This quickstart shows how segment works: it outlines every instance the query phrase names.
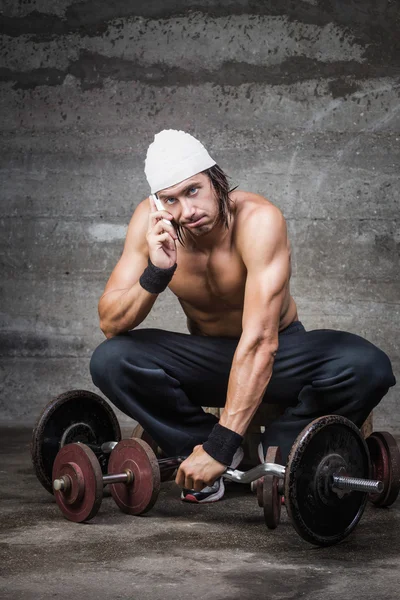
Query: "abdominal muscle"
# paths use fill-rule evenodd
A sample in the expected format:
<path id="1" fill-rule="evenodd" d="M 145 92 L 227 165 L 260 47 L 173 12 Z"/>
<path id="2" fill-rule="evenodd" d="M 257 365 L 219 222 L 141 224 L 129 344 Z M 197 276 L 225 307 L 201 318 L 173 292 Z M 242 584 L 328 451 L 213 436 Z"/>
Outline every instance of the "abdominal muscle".
<path id="1" fill-rule="evenodd" d="M 212 313 L 205 314 L 201 311 L 197 310 L 180 299 L 180 303 L 187 318 L 187 325 L 189 332 L 193 335 L 229 337 L 238 338 L 242 332 L 242 323 L 243 309 L 230 309 L 225 306 L 224 310 Z M 298 320 L 297 308 L 294 300 L 289 293 L 285 301 L 279 324 L 279 332 L 287 327 L 294 321 Z"/>
<path id="2" fill-rule="evenodd" d="M 220 269 L 216 263 L 212 264 L 208 263 L 208 268 L 199 261 L 193 261 L 193 257 L 189 260 L 182 256 L 178 264 L 178 268 L 169 287 L 177 297 L 187 318 L 187 326 L 190 333 L 194 335 L 228 337 L 239 338 L 242 332 L 242 324 L 246 277 L 245 270 L 239 261 L 233 259 L 231 254 L 229 262 L 230 267 L 228 277 L 226 268 Z M 289 279 L 288 281 L 279 321 L 279 332 L 298 319 L 296 304 L 290 293 Z"/>

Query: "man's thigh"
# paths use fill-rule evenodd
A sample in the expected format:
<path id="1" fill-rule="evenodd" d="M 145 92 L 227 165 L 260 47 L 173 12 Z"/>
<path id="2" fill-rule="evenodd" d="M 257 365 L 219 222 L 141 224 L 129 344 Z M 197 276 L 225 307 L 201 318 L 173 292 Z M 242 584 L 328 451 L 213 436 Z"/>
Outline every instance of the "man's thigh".
<path id="1" fill-rule="evenodd" d="M 239 340 L 231 338 L 212 337 L 191 335 L 155 329 L 140 329 L 132 331 L 127 334 L 131 342 L 128 349 L 131 355 L 130 360 L 139 361 L 139 366 L 161 368 L 171 377 L 176 379 L 193 404 L 201 406 L 217 406 L 221 407 L 225 405 L 227 389 L 232 361 Z"/>
<path id="2" fill-rule="evenodd" d="M 351 369 L 359 360 L 360 354 L 364 355 L 375 348 L 371 343 L 357 335 L 341 331 L 326 329 L 308 331 L 301 331 L 280 337 L 279 348 L 275 358 L 272 377 L 266 391 L 263 402 L 276 403 L 295 405 L 302 389 L 316 382 L 321 382 L 337 375 L 347 369 Z"/>
<path id="3" fill-rule="evenodd" d="M 128 334 L 134 344 L 135 352 L 144 366 L 148 364 L 164 369 L 169 376 L 174 377 L 193 403 L 200 406 L 224 407 L 225 403 L 232 362 L 239 339 L 199 336 L 154 329 L 138 329 Z M 262 402 L 286 405 L 293 405 L 297 404 L 299 394 L 304 387 L 337 374 L 347 366 L 351 368 L 351 362 L 360 352 L 364 353 L 374 346 L 365 339 L 350 333 L 326 329 L 307 331 L 303 330 L 279 336 L 279 347 L 274 361 L 272 375 Z"/>

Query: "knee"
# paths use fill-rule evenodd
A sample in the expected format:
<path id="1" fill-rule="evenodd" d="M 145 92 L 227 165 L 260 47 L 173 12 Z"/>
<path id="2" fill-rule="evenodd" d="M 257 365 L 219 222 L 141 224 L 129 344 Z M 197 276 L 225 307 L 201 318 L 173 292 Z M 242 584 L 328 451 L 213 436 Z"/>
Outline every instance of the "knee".
<path id="1" fill-rule="evenodd" d="M 381 350 L 371 343 L 365 340 L 361 341 L 352 348 L 348 359 L 357 379 L 365 384 L 370 390 L 382 391 L 384 395 L 396 382 L 393 372 L 391 363 L 386 353 Z"/>
<path id="2" fill-rule="evenodd" d="M 106 340 L 99 345 L 95 350 L 90 361 L 90 371 L 93 382 L 96 386 L 102 389 L 112 375 L 115 375 L 120 367 L 124 354 L 123 343 L 121 343 L 121 339 L 117 336 Z"/>
<path id="3" fill-rule="evenodd" d="M 376 388 L 382 390 L 386 394 L 389 388 L 395 385 L 396 381 L 393 372 L 391 362 L 387 354 L 374 346 L 374 354 L 372 358 L 369 362 L 370 374 L 373 383 L 371 384 Z"/>

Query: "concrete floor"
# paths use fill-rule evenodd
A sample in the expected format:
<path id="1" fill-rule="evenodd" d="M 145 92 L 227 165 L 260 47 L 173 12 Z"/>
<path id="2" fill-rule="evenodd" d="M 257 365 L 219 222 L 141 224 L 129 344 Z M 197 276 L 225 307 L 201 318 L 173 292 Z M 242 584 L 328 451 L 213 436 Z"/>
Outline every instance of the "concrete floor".
<path id="1" fill-rule="evenodd" d="M 324 549 L 312 547 L 298 536 L 284 513 L 281 525 L 273 533 L 267 530 L 255 498 L 244 486 L 230 484 L 224 500 L 208 506 L 193 506 L 179 501 L 179 491 L 173 482 L 164 483 L 157 504 L 145 517 L 130 517 L 120 512 L 111 497 L 105 497 L 99 513 L 90 524 L 74 524 L 64 519 L 53 499 L 39 484 L 31 468 L 29 451 L 30 429 L 0 428 L 1 450 L 0 487 L 0 597 L 7 599 L 102 599 L 167 600 L 171 598 L 250 599 L 258 598 L 323 600 L 356 598 L 366 600 L 394 600 L 399 598 L 400 570 L 400 499 L 391 509 L 379 509 L 369 506 L 356 530 L 342 544 Z"/>

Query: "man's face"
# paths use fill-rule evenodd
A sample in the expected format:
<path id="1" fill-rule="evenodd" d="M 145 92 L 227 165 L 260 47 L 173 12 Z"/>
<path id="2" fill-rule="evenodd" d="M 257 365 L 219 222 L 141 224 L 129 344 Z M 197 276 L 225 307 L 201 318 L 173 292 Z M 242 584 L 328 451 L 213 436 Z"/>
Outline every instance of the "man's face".
<path id="1" fill-rule="evenodd" d="M 175 185 L 160 191 L 157 195 L 162 202 L 165 209 L 172 214 L 176 223 L 189 231 L 194 235 L 199 236 L 209 232 L 214 226 L 218 217 L 218 205 L 215 191 L 208 176 L 203 173 L 199 173 Z"/>

